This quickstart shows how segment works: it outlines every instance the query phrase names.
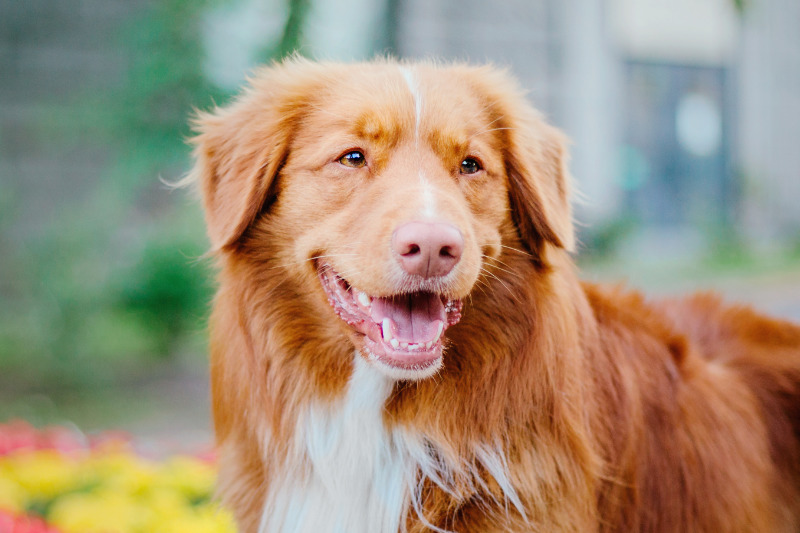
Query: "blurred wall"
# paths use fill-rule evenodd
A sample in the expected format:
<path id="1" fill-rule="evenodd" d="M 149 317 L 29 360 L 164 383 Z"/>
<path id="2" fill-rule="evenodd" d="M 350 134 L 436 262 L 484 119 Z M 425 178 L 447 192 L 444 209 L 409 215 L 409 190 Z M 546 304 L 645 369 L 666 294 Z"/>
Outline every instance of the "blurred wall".
<path id="1" fill-rule="evenodd" d="M 797 234 L 800 227 L 800 30 L 800 2 L 793 0 L 769 0 L 748 3 L 750 7 L 743 23 L 737 58 L 737 84 L 740 106 L 738 120 L 737 158 L 745 185 L 745 208 L 743 224 L 757 234 Z"/>
<path id="2" fill-rule="evenodd" d="M 54 125 L 56 110 L 68 106 L 77 94 L 90 89 L 99 93 L 117 88 L 122 83 L 127 65 L 121 60 L 120 45 L 117 36 L 123 23 L 142 8 L 143 1 L 104 0 L 75 2 L 71 0 L 0 1 L 0 207 L 4 212 L 0 220 L 14 218 L 14 223 L 6 226 L 5 231 L 25 234 L 42 229 L 62 206 L 82 198 L 99 177 L 108 161 L 106 150 L 96 143 L 82 142 L 84 135 L 80 121 L 73 121 L 73 128 L 60 129 L 72 116 Z"/>

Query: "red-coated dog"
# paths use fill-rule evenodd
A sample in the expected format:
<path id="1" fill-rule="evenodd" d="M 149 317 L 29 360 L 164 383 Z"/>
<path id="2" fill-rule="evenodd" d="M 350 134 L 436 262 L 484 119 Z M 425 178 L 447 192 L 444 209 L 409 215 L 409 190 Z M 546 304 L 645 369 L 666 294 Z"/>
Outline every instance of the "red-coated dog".
<path id="1" fill-rule="evenodd" d="M 744 307 L 727 307 L 711 294 L 652 304 L 635 293 L 580 283 L 569 253 L 574 247 L 564 138 L 526 103 L 514 81 L 495 68 L 384 61 L 355 64 L 316 63 L 295 59 L 259 71 L 236 101 L 197 118 L 195 179 L 201 189 L 210 239 L 220 261 L 219 286 L 211 319 L 213 412 L 221 462 L 220 491 L 245 533 L 383 533 L 434 531 L 473 532 L 800 532 L 800 327 L 764 317 Z"/>

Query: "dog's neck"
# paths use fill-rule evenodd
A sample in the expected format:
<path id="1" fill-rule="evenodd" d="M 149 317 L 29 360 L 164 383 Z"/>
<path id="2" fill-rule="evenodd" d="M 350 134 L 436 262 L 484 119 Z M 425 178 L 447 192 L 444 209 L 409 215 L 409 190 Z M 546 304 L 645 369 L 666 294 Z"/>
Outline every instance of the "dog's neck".
<path id="1" fill-rule="evenodd" d="M 488 488 L 489 484 L 500 487 L 500 497 L 506 500 L 509 506 L 522 512 L 522 505 L 510 482 L 506 459 L 501 447 L 480 442 L 470 453 L 471 461 L 458 460 L 450 461 L 436 445 L 414 429 L 400 426 L 388 427 L 384 419 L 384 405 L 394 385 L 356 353 L 352 375 L 346 394 L 337 402 L 312 402 L 307 410 L 298 417 L 296 429 L 283 467 L 274 472 L 267 495 L 259 531 L 293 533 L 309 532 L 394 533 L 400 530 L 409 512 L 426 522 L 423 514 L 422 487 L 429 483 L 459 500 Z M 426 524 L 432 531 L 445 531 L 431 524 Z"/>

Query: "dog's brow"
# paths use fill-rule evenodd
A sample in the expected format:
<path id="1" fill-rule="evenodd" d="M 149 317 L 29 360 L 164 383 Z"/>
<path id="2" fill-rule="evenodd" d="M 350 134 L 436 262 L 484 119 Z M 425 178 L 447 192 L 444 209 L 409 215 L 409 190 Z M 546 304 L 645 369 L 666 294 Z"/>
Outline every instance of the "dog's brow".
<path id="1" fill-rule="evenodd" d="M 356 117 L 352 125 L 352 132 L 355 136 L 390 146 L 395 145 L 399 138 L 400 134 L 400 127 L 391 117 L 390 113 L 382 113 L 378 110 L 373 109 L 365 111 Z"/>
<path id="2" fill-rule="evenodd" d="M 449 161 L 464 155 L 469 148 L 470 142 L 470 137 L 463 131 L 447 128 L 440 128 L 438 129 L 433 129 L 430 134 L 432 144 L 437 147 L 442 157 Z"/>

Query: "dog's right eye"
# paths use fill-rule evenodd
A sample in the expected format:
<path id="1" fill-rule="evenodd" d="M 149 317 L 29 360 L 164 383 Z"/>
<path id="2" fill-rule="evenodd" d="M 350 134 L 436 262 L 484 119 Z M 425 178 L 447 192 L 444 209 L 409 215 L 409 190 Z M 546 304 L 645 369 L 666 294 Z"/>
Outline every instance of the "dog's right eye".
<path id="1" fill-rule="evenodd" d="M 353 168 L 363 168 L 366 164 L 366 159 L 364 155 L 361 151 L 355 150 L 347 153 L 341 156 L 338 161 L 342 165 Z"/>

